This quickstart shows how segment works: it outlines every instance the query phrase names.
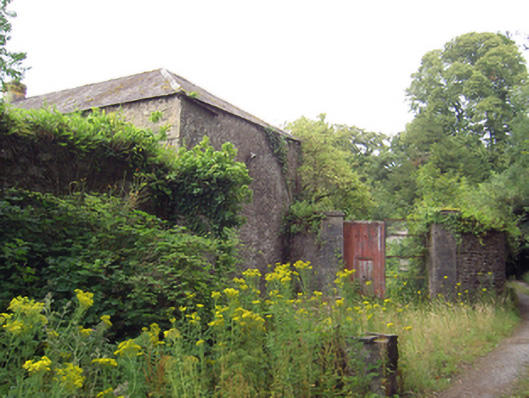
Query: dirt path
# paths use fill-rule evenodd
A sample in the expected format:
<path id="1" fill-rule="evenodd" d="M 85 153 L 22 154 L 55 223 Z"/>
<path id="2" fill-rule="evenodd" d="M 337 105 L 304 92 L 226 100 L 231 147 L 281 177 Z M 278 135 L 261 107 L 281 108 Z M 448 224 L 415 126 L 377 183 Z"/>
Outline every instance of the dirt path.
<path id="1" fill-rule="evenodd" d="M 482 358 L 470 369 L 462 374 L 449 389 L 439 394 L 438 398 L 464 398 L 468 397 L 485 398 L 499 398 L 504 394 L 509 393 L 517 379 L 529 363 L 529 295 L 517 292 L 522 319 L 521 323 L 517 328 L 512 336 L 502 341 L 496 349 Z"/>

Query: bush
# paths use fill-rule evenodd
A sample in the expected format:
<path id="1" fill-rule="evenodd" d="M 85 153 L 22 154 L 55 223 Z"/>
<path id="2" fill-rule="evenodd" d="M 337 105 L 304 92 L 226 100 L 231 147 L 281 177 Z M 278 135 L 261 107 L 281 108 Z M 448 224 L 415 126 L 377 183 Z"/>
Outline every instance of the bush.
<path id="1" fill-rule="evenodd" d="M 244 164 L 235 161 L 236 149 L 227 142 L 219 152 L 213 149 L 206 138 L 192 150 L 167 148 L 162 145 L 163 135 L 156 135 L 152 131 L 139 129 L 128 123 L 118 114 L 106 114 L 95 110 L 88 114 L 77 113 L 66 115 L 46 109 L 28 111 L 5 108 L 0 102 L 0 188 L 14 187 L 66 196 L 73 191 L 107 193 L 129 198 L 133 193 L 135 200 L 135 207 L 180 225 L 184 223 L 192 230 L 203 235 L 227 236 L 225 229 L 240 226 L 244 221 L 238 214 L 243 203 L 251 201 L 251 192 L 248 186 L 252 181 Z"/>
<path id="2" fill-rule="evenodd" d="M 48 194 L 13 189 L 5 191 L 0 202 L 0 219 L 4 227 L 0 232 L 0 274 L 1 280 L 0 305 L 5 306 L 13 296 L 26 295 L 39 299 L 52 292 L 55 301 L 61 305 L 70 298 L 74 289 L 87 289 L 94 293 L 98 303 L 88 317 L 89 322 L 96 321 L 95 314 L 103 312 L 113 317 L 118 334 L 136 332 L 139 327 L 163 316 L 166 309 L 172 306 L 185 305 L 188 301 L 186 293 L 197 292 L 197 300 L 207 300 L 208 294 L 232 269 L 234 262 L 229 242 L 192 235 L 182 227 L 173 226 L 151 215 L 131 208 L 121 200 L 107 195 L 79 194 L 61 198 Z"/>

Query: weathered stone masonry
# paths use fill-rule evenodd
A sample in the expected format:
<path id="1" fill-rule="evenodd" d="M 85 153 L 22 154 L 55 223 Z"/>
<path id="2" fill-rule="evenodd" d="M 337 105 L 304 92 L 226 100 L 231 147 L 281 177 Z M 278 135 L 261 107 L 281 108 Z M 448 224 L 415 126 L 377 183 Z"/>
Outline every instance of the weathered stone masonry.
<path id="1" fill-rule="evenodd" d="M 502 290 L 506 281 L 506 268 L 507 254 L 505 234 L 498 231 L 490 231 L 480 237 L 470 234 L 464 234 L 458 239 L 447 229 L 440 225 L 432 225 L 430 233 L 427 264 L 428 271 L 429 293 L 431 297 L 436 297 L 440 294 L 446 297 L 453 297 L 458 293 L 463 293 L 467 290 L 471 294 L 481 289 L 491 289 Z"/>

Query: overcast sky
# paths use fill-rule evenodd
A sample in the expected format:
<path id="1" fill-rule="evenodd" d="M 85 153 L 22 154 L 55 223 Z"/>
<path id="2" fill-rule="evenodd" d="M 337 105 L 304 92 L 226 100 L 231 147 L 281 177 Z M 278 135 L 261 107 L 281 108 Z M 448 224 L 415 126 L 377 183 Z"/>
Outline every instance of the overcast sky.
<path id="1" fill-rule="evenodd" d="M 13 0 L 10 8 L 19 14 L 14 20 L 9 49 L 28 53 L 26 65 L 31 67 L 24 80 L 28 87 L 28 97 L 164 67 L 269 123 L 280 126 L 301 116 L 312 118 L 323 112 L 331 123 L 354 125 L 367 130 L 392 134 L 402 131 L 411 119 L 405 97 L 405 91 L 425 52 L 439 48 L 458 35 L 469 32 L 528 31 L 529 0 L 452 0 L 436 1 L 420 0 L 304 1 L 202 0 Z"/>

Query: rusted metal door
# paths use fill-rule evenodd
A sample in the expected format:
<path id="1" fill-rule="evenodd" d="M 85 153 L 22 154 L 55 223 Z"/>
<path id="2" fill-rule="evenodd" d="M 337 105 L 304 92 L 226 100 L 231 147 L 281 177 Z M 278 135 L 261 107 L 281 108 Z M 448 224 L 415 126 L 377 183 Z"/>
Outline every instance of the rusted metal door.
<path id="1" fill-rule="evenodd" d="M 384 222 L 372 221 L 346 221 L 344 224 L 344 252 L 345 268 L 357 270 L 354 274 L 354 278 L 358 280 L 362 286 L 363 292 L 367 294 L 375 294 L 380 297 L 383 297 L 385 292 L 385 227 Z"/>

